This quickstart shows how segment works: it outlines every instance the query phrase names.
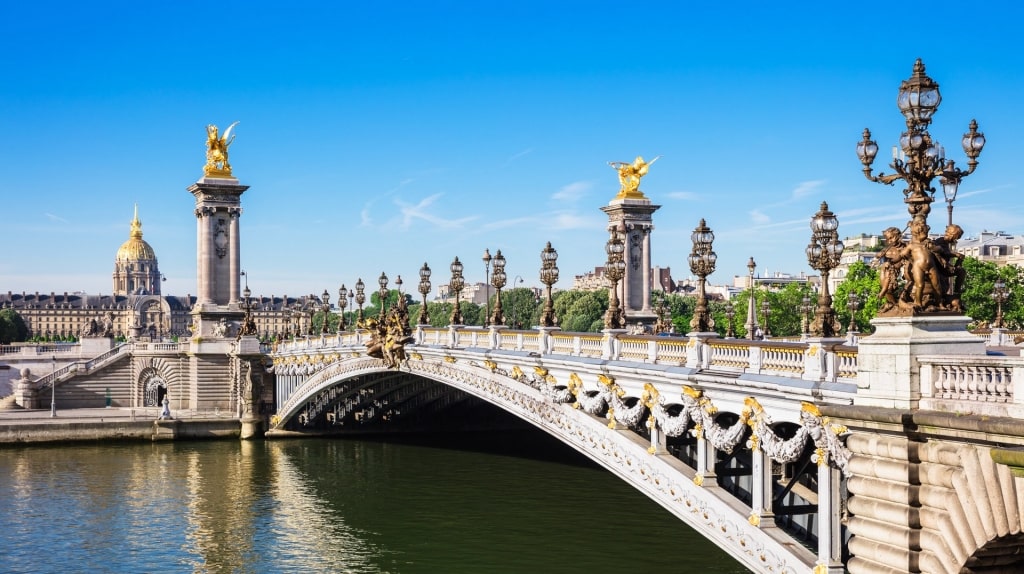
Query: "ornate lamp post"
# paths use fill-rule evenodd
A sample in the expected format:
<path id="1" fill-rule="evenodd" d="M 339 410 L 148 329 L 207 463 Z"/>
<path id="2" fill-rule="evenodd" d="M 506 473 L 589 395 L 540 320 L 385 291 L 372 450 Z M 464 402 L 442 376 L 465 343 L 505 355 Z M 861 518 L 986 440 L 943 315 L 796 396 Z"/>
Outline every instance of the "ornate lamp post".
<path id="1" fill-rule="evenodd" d="M 482 260 L 485 264 L 485 317 L 483 322 L 483 326 L 486 327 L 488 323 L 490 315 L 489 298 L 490 279 L 489 275 L 490 271 L 490 265 L 492 258 L 489 252 L 489 248 L 485 248 L 485 251 L 482 257 Z"/>
<path id="2" fill-rule="evenodd" d="M 606 329 L 624 329 L 624 323 L 619 303 L 618 292 L 618 282 L 624 277 L 625 265 L 623 254 L 625 246 L 617 230 L 613 228 L 611 236 L 606 244 L 607 261 L 605 267 L 605 274 L 610 284 L 609 297 L 609 306 L 606 312 L 604 323 Z"/>
<path id="3" fill-rule="evenodd" d="M 463 265 L 456 256 L 450 266 L 451 276 L 449 284 L 449 290 L 455 292 L 455 302 L 450 319 L 450 325 L 463 325 L 463 319 L 460 307 L 460 294 L 464 286 L 463 271 Z"/>
<path id="4" fill-rule="evenodd" d="M 769 318 L 771 313 L 770 303 L 767 298 L 761 303 L 761 308 L 763 319 L 763 338 L 766 339 L 771 336 Z"/>
<path id="5" fill-rule="evenodd" d="M 711 332 L 714 328 L 714 321 L 708 309 L 706 295 L 706 277 L 715 271 L 717 256 L 712 249 L 714 234 L 702 218 L 699 224 L 691 234 L 691 238 L 693 246 L 689 259 L 690 270 L 699 277 L 697 303 L 690 325 L 691 329 L 696 332 Z"/>
<path id="6" fill-rule="evenodd" d="M 748 273 L 748 285 L 749 295 L 747 315 L 745 326 L 747 333 L 747 339 L 753 340 L 757 338 L 757 333 L 760 329 L 757 321 L 756 302 L 754 287 L 754 272 L 756 268 L 756 263 L 752 256 L 747 263 Z"/>
<path id="7" fill-rule="evenodd" d="M 559 270 L 556 264 L 558 255 L 556 250 L 552 248 L 551 243 L 547 242 L 546 246 L 541 253 L 542 266 L 540 272 L 540 280 L 546 287 L 546 298 L 545 305 L 540 320 L 541 327 L 555 327 L 556 323 L 556 318 L 554 314 L 552 294 L 552 285 L 558 281 L 559 275 Z"/>
<path id="8" fill-rule="evenodd" d="M 1005 281 L 1000 278 L 994 284 L 993 291 L 991 295 L 992 299 L 997 303 L 997 312 L 995 320 L 992 326 L 994 328 L 1000 329 L 1004 328 L 1003 308 L 1002 307 L 1009 297 L 1009 290 L 1007 289 Z"/>
<path id="9" fill-rule="evenodd" d="M 899 146 L 893 147 L 892 174 L 872 173 L 872 164 L 878 152 L 878 145 L 871 138 L 871 130 L 865 129 L 856 149 L 865 177 L 871 181 L 888 185 L 902 179 L 907 186 L 903 192 L 910 216 L 911 246 L 917 249 L 927 248 L 929 229 L 927 220 L 934 193 L 932 180 L 939 176 L 947 204 L 947 225 L 952 227 L 952 212 L 958 186 L 962 179 L 975 171 L 985 140 L 975 120 L 971 120 L 968 132 L 963 135 L 961 143 L 968 160 L 968 170 L 958 169 L 952 160 L 945 160 L 944 147 L 931 137 L 928 128 L 941 100 L 938 84 L 925 74 L 925 65 L 917 58 L 910 78 L 902 82 L 896 102 L 905 119 L 906 129 L 899 138 Z M 926 293 L 925 287 L 919 279 L 914 285 L 913 302 L 915 312 L 952 310 L 959 311 L 959 293 L 956 287 L 942 289 L 942 293 Z M 915 262 L 910 265 L 914 276 L 930 278 L 941 287 L 949 280 L 944 277 L 936 278 L 930 262 Z M 891 316 L 900 314 L 898 306 L 880 312 L 879 316 Z"/>
<path id="10" fill-rule="evenodd" d="M 814 320 L 811 325 L 811 334 L 820 337 L 835 337 L 840 327 L 832 306 L 832 299 L 829 288 L 829 273 L 837 266 L 845 245 L 838 238 L 838 221 L 835 215 L 829 210 L 826 202 L 822 202 L 820 209 L 812 218 L 810 224 L 812 232 L 811 241 L 806 249 L 809 265 L 821 273 L 821 288 Z"/>
<path id="11" fill-rule="evenodd" d="M 847 295 L 847 308 L 850 313 L 850 321 L 847 327 L 847 332 L 848 334 L 857 332 L 856 312 L 863 308 L 863 302 L 859 296 L 856 293 L 852 292 Z"/>
<path id="12" fill-rule="evenodd" d="M 328 332 L 328 319 L 330 315 L 330 295 L 326 289 L 325 289 L 321 296 L 322 302 L 322 323 L 321 334 L 325 336 Z"/>
<path id="13" fill-rule="evenodd" d="M 426 262 L 425 262 L 419 272 L 420 280 L 418 290 L 422 296 L 422 303 L 418 323 L 421 325 L 429 325 L 429 316 L 427 312 L 427 296 L 430 292 L 431 288 L 430 275 L 431 277 L 431 270 Z"/>
<path id="14" fill-rule="evenodd" d="M 386 302 L 389 291 L 388 290 L 388 278 L 383 271 L 378 279 L 378 283 L 380 288 L 378 293 L 380 304 L 380 311 L 379 315 L 382 320 L 384 318 L 386 311 Z"/>
<path id="15" fill-rule="evenodd" d="M 654 328 L 655 334 L 670 332 L 671 324 L 670 309 L 666 303 L 664 296 L 661 296 L 654 308 L 657 319 Z"/>
<path id="16" fill-rule="evenodd" d="M 344 315 L 347 304 L 348 291 L 345 285 L 343 283 L 339 289 L 338 306 L 340 310 L 340 315 L 338 331 L 340 333 L 345 332 L 345 317 Z"/>
<path id="17" fill-rule="evenodd" d="M 802 299 L 801 305 L 798 307 L 801 314 L 802 332 L 805 336 L 809 333 L 810 321 L 811 323 L 810 316 L 811 312 L 816 308 L 811 302 L 810 297 L 805 295 Z"/>
<path id="18" fill-rule="evenodd" d="M 494 311 L 489 322 L 493 325 L 500 326 L 504 325 L 504 318 L 501 297 L 501 289 L 505 286 L 507 278 L 505 270 L 506 260 L 499 249 L 493 260 L 494 264 L 494 272 L 491 278 L 491 285 L 495 287 L 496 291 L 496 297 Z"/>
<path id="19" fill-rule="evenodd" d="M 359 277 L 355 286 L 356 295 L 355 296 L 355 300 L 358 306 L 358 311 L 356 321 L 357 328 L 361 328 L 364 319 L 362 307 L 365 302 L 365 284 Z"/>
<path id="20" fill-rule="evenodd" d="M 726 304 L 725 315 L 727 319 L 727 327 L 726 338 L 735 338 L 734 324 L 735 310 L 733 305 L 731 301 Z"/>

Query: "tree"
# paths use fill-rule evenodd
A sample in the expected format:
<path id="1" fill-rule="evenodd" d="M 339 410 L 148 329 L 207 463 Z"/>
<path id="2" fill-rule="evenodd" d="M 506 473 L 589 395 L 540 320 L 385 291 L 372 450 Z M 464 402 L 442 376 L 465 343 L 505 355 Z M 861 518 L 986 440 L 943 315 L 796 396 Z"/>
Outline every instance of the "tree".
<path id="1" fill-rule="evenodd" d="M 23 318 L 12 308 L 0 310 L 0 344 L 9 344 L 13 342 L 22 342 L 26 340 L 28 336 L 29 330 Z"/>
<path id="2" fill-rule="evenodd" d="M 849 297 L 851 293 L 856 295 L 862 304 L 861 308 L 854 315 L 855 322 L 858 332 L 869 333 L 874 330 L 869 321 L 876 316 L 881 306 L 882 301 L 878 295 L 880 291 L 880 282 L 877 270 L 861 261 L 857 261 L 850 265 L 846 278 L 836 288 L 833 298 L 833 305 L 838 319 L 844 328 L 850 323 L 851 313 L 848 307 Z"/>
<path id="3" fill-rule="evenodd" d="M 608 307 L 608 291 L 603 289 L 595 291 L 569 290 L 560 292 L 554 295 L 553 303 L 559 326 L 565 331 L 576 332 L 588 332 L 599 331 L 604 328 L 604 316 Z"/>
<path id="4" fill-rule="evenodd" d="M 993 323 L 997 313 L 997 305 L 992 296 L 996 279 L 1002 279 L 1008 292 L 1008 298 L 1003 304 L 1004 327 L 1019 328 L 1024 325 L 1024 270 L 1014 265 L 998 267 L 993 262 L 984 262 L 972 257 L 965 257 L 963 264 L 966 275 L 961 299 L 965 314 L 973 319 L 975 323 Z"/>
<path id="5" fill-rule="evenodd" d="M 516 329 L 528 329 L 539 323 L 539 318 L 542 306 L 542 302 L 531 288 L 515 288 L 503 292 L 503 308 L 505 316 L 505 323 L 509 326 Z"/>

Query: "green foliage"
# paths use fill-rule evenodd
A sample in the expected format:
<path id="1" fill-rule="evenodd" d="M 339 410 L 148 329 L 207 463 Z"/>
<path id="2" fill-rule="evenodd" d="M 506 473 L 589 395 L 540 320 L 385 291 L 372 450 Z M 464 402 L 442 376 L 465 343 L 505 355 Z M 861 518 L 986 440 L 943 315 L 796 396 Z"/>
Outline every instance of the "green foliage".
<path id="1" fill-rule="evenodd" d="M 529 329 L 539 323 L 539 318 L 543 304 L 542 300 L 537 299 L 533 290 L 528 288 L 516 288 L 502 292 L 503 308 L 506 325 L 518 329 Z"/>
<path id="2" fill-rule="evenodd" d="M 604 315 L 608 307 L 608 290 L 602 290 L 594 291 L 569 290 L 556 293 L 553 297 L 553 304 L 559 325 L 564 331 L 575 332 L 601 331 L 604 327 Z"/>
<path id="3" fill-rule="evenodd" d="M 836 287 L 836 291 L 833 295 L 833 307 L 836 311 L 837 317 L 844 329 L 850 324 L 851 313 L 848 307 L 850 293 L 856 294 L 862 304 L 861 308 L 854 315 L 857 331 L 863 333 L 869 333 L 874 330 L 869 321 L 876 316 L 882 302 L 878 295 L 880 290 L 880 282 L 877 270 L 861 261 L 857 261 L 850 265 L 846 278 Z"/>
<path id="4" fill-rule="evenodd" d="M 322 329 L 324 318 L 324 311 L 317 311 L 312 318 L 312 330 L 313 334 L 318 334 L 322 333 Z M 336 333 L 337 331 L 340 320 L 338 315 L 334 313 L 327 313 L 327 317 L 328 333 Z"/>
<path id="5" fill-rule="evenodd" d="M 23 318 L 12 308 L 0 310 L 0 344 L 9 344 L 13 342 L 24 342 L 28 337 L 29 330 Z"/>
<path id="6" fill-rule="evenodd" d="M 961 298 L 965 314 L 973 319 L 975 323 L 983 323 L 990 324 L 994 322 L 997 314 L 997 305 L 992 296 L 996 280 L 1002 278 L 1009 292 L 1007 300 L 1002 304 L 1004 326 L 1013 329 L 1024 328 L 1024 270 L 1014 265 L 998 267 L 993 262 L 984 262 L 971 257 L 965 257 L 963 264 L 966 275 L 965 282 Z"/>

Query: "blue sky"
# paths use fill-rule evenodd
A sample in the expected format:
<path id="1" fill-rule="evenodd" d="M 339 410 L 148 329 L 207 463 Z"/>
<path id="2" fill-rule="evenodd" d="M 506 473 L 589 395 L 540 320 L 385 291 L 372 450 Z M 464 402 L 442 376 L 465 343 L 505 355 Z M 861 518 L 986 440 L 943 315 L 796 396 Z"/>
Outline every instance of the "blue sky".
<path id="1" fill-rule="evenodd" d="M 912 25 L 899 20 L 912 16 L 887 3 L 485 2 L 38 2 L 5 3 L 0 9 L 0 43 L 5 65 L 0 91 L 1 290 L 110 293 L 114 252 L 127 238 L 134 204 L 138 202 L 145 238 L 157 251 L 167 294 L 195 293 L 195 221 L 188 186 L 202 175 L 206 125 L 240 121 L 230 159 L 237 177 L 250 188 L 243 197 L 242 264 L 254 293 L 296 295 L 351 286 L 359 276 L 371 286 L 382 271 L 414 288 L 420 265 L 430 263 L 434 285 L 446 283 L 454 255 L 466 264 L 466 281 L 483 281 L 482 250 L 503 250 L 510 282 L 517 275 L 538 286 L 539 251 L 550 240 L 559 253 L 560 285 L 604 262 L 605 216 L 600 210 L 619 190 L 610 162 L 662 155 L 641 188 L 661 209 L 654 215 L 653 261 L 685 279 L 691 232 L 702 217 L 715 232 L 718 269 L 710 281 L 725 284 L 754 256 L 760 272 L 812 273 L 805 260 L 809 220 L 824 199 L 838 215 L 840 236 L 877 232 L 908 219 L 900 189 L 865 181 L 854 148 L 866 126 L 880 145 L 878 170 L 904 127 L 894 96 L 919 56 L 944 95 L 931 131 L 961 167 L 966 163 L 958 142 L 973 117 L 989 140 L 978 169 L 962 186 L 953 217 L 971 236 L 984 229 L 1024 233 L 1018 146 L 1024 120 L 1012 100 L 1024 94 L 1019 42 L 1022 11 L 1013 3 L 936 3 Z M 940 192 L 931 223 L 945 215 Z"/>

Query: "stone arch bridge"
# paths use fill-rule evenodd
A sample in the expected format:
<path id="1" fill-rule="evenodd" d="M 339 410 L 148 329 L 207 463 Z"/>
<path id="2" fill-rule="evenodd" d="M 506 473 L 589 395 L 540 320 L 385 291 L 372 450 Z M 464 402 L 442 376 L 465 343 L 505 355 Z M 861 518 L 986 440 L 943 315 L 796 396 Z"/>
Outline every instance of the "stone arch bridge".
<path id="1" fill-rule="evenodd" d="M 965 356 L 915 354 L 910 392 L 900 395 L 898 375 L 877 381 L 892 350 L 847 346 L 837 340 L 751 341 L 695 336 L 685 338 L 632 336 L 617 332 L 591 334 L 462 328 L 419 329 L 406 361 L 395 370 L 366 355 L 364 335 L 354 333 L 292 341 L 278 346 L 272 354 L 278 407 L 267 436 L 327 432 L 360 432 L 414 420 L 422 411 L 446 412 L 487 403 L 552 434 L 644 493 L 756 572 L 1016 572 L 1024 568 L 1022 524 L 1024 489 L 1016 450 L 1023 440 L 1013 380 L 1024 381 L 1021 359 L 987 354 L 980 338 L 961 348 Z"/>

